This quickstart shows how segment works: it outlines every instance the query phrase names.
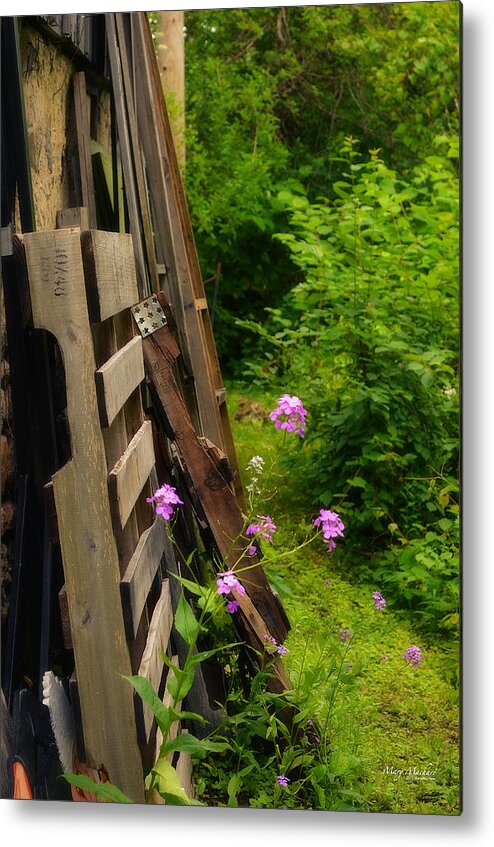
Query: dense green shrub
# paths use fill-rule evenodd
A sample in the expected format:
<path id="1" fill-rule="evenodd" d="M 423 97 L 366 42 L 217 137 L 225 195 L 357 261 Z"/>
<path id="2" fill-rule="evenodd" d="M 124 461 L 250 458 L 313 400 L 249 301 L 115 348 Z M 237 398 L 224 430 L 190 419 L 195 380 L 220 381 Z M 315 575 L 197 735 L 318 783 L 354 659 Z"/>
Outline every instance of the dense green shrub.
<path id="1" fill-rule="evenodd" d="M 458 132 L 458 41 L 460 4 L 454 2 L 378 4 L 192 10 L 186 14 L 187 188 L 204 279 L 212 278 L 221 262 L 221 276 L 215 320 L 215 333 L 225 373 L 239 375 L 247 340 L 232 328 L 231 315 L 258 319 L 263 307 L 278 301 L 296 282 L 294 265 L 271 237 L 276 232 L 290 230 L 286 212 L 276 201 L 277 192 L 295 182 L 302 183 L 311 201 L 332 190 L 331 185 L 342 178 L 342 165 L 337 152 L 349 132 L 358 137 L 361 154 L 380 144 L 386 163 L 404 173 L 421 162 L 435 135 Z"/>
<path id="2" fill-rule="evenodd" d="M 434 613 L 446 625 L 454 624 L 458 590 L 456 572 L 457 519 L 458 405 L 457 380 L 459 335 L 458 305 L 459 295 L 458 200 L 455 145 L 444 135 L 435 139 L 436 150 L 406 180 L 397 176 L 373 150 L 367 162 L 356 152 L 354 139 L 347 139 L 342 148 L 343 178 L 332 185 L 332 197 L 312 204 L 303 192 L 280 191 L 277 201 L 289 212 L 291 231 L 279 235 L 300 271 L 301 280 L 277 308 L 269 308 L 270 325 L 241 322 L 243 327 L 256 330 L 264 340 L 266 357 L 263 363 L 252 361 L 249 366 L 253 379 L 277 381 L 292 393 L 299 393 L 309 411 L 304 479 L 316 505 L 332 503 L 346 519 L 352 531 L 347 543 L 365 553 L 387 550 L 385 557 L 372 560 L 372 573 L 379 567 L 392 592 L 412 605 L 433 599 Z"/>

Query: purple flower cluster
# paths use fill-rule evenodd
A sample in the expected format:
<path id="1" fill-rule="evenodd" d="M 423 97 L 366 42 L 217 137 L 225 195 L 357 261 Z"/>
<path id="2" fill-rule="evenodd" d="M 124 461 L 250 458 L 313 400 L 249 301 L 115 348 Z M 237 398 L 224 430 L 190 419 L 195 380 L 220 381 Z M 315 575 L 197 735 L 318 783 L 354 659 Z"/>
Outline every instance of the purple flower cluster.
<path id="1" fill-rule="evenodd" d="M 280 655 L 285 655 L 288 653 L 288 649 L 284 645 L 278 644 L 276 640 L 272 635 L 268 634 L 264 634 L 263 639 L 265 642 L 265 647 L 266 651 L 272 654 L 276 653 Z"/>
<path id="2" fill-rule="evenodd" d="M 339 636 L 340 642 L 344 642 L 348 640 L 350 637 L 350 632 L 348 628 L 341 628 L 339 631 Z"/>
<path id="3" fill-rule="evenodd" d="M 155 491 L 151 498 L 147 498 L 147 502 L 154 504 L 155 512 L 165 520 L 169 521 L 174 512 L 174 505 L 183 505 L 183 501 L 179 498 L 175 488 L 167 484 L 165 484 Z"/>
<path id="4" fill-rule="evenodd" d="M 379 591 L 373 591 L 372 596 L 376 610 L 383 610 L 386 606 L 386 600 Z"/>
<path id="5" fill-rule="evenodd" d="M 289 782 L 290 782 L 290 779 L 283 774 L 280 774 L 276 776 L 276 780 L 277 784 L 283 787 L 287 787 Z"/>
<path id="6" fill-rule="evenodd" d="M 228 595 L 234 590 L 241 596 L 245 595 L 245 589 L 231 569 L 227 571 L 217 574 L 218 579 L 216 580 L 217 588 L 217 593 L 220 595 Z M 238 609 L 240 605 L 239 601 L 234 598 L 228 601 L 226 605 L 227 610 L 230 614 L 234 614 Z"/>
<path id="7" fill-rule="evenodd" d="M 402 656 L 405 660 L 411 664 L 413 668 L 418 667 L 422 661 L 423 657 L 422 652 L 416 645 L 412 645 L 406 649 L 405 653 L 402 654 Z"/>
<path id="8" fill-rule="evenodd" d="M 273 535 L 277 528 L 270 516 L 256 515 L 260 523 L 254 524 L 250 524 L 245 531 L 246 536 L 257 536 L 259 535 L 272 543 L 273 539 Z"/>
<path id="9" fill-rule="evenodd" d="M 305 432 L 307 410 L 303 406 L 302 401 L 298 397 L 287 394 L 283 394 L 277 401 L 277 406 L 269 415 L 270 419 L 274 422 L 277 430 L 283 429 L 290 433 L 294 432 L 303 439 Z"/>
<path id="10" fill-rule="evenodd" d="M 344 526 L 338 514 L 328 509 L 321 509 L 317 518 L 313 521 L 313 525 L 317 527 L 321 526 L 324 539 L 327 544 L 329 553 L 330 552 L 335 549 L 336 545 L 334 538 L 344 536 Z"/>

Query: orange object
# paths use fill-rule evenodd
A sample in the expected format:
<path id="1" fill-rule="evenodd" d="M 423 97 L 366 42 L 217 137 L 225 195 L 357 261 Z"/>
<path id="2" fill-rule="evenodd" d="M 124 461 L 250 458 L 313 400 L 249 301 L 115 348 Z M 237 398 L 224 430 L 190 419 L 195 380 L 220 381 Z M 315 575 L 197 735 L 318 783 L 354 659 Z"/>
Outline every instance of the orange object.
<path id="1" fill-rule="evenodd" d="M 14 789 L 14 799 L 27 799 L 32 800 L 33 798 L 31 789 L 27 775 L 24 766 L 19 762 L 14 762 L 13 767 Z"/>

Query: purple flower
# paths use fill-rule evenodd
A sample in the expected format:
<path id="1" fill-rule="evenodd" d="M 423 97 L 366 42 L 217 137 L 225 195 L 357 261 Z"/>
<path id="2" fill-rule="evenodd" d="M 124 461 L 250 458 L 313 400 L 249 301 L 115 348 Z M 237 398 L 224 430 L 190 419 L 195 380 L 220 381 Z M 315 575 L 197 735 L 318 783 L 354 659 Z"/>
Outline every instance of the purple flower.
<path id="1" fill-rule="evenodd" d="M 406 649 L 405 653 L 401 654 L 404 659 L 411 664 L 413 668 L 418 667 L 422 661 L 423 657 L 421 650 L 416 645 L 412 645 Z"/>
<path id="2" fill-rule="evenodd" d="M 217 593 L 221 595 L 224 594 L 229 594 L 234 589 L 239 595 L 243 596 L 245 593 L 245 588 L 239 581 L 231 569 L 222 573 L 218 573 L 217 585 Z"/>
<path id="3" fill-rule="evenodd" d="M 276 780 L 277 784 L 283 787 L 287 787 L 289 782 L 290 782 L 290 779 L 283 774 L 280 774 L 276 776 Z"/>
<path id="4" fill-rule="evenodd" d="M 307 410 L 303 406 L 302 402 L 298 397 L 287 394 L 283 394 L 278 400 L 276 409 L 270 412 L 269 417 L 275 424 L 277 430 L 283 429 L 289 432 L 294 432 L 302 438 L 304 438 L 305 431 Z"/>
<path id="5" fill-rule="evenodd" d="M 324 540 L 327 544 L 329 553 L 330 552 L 335 549 L 336 545 L 334 538 L 344 536 L 344 526 L 338 514 L 328 509 L 321 509 L 317 518 L 312 522 L 315 527 L 321 527 Z"/>
<path id="6" fill-rule="evenodd" d="M 313 721 L 310 719 L 308 719 L 307 722 L 307 726 L 312 727 L 313 727 Z"/>
<path id="7" fill-rule="evenodd" d="M 386 600 L 379 591 L 373 591 L 372 596 L 376 610 L 382 610 L 386 605 Z"/>
<path id="8" fill-rule="evenodd" d="M 256 554 L 257 552 L 257 550 L 255 546 L 253 545 L 248 547 L 247 552 L 246 550 L 247 555 L 252 556 Z"/>
<path id="9" fill-rule="evenodd" d="M 287 648 L 283 645 L 279 644 L 273 636 L 267 633 L 263 634 L 263 639 L 265 643 L 265 650 L 270 654 L 278 653 L 280 655 L 284 655 L 289 652 Z"/>
<path id="10" fill-rule="evenodd" d="M 240 605 L 239 601 L 238 601 L 234 599 L 234 600 L 229 601 L 226 606 L 227 610 L 230 614 L 234 614 L 238 609 Z"/>
<path id="11" fill-rule="evenodd" d="M 340 642 L 344 642 L 350 638 L 350 632 L 348 628 L 340 628 L 339 633 L 339 638 Z"/>
<path id="12" fill-rule="evenodd" d="M 327 587 L 331 587 L 331 581 L 329 580 L 325 580 L 324 585 Z"/>
<path id="13" fill-rule="evenodd" d="M 154 504 L 155 512 L 165 520 L 170 520 L 173 514 L 175 505 L 182 504 L 183 506 L 183 501 L 179 498 L 175 488 L 167 484 L 165 484 L 155 491 L 151 498 L 146 498 L 146 502 Z"/>
<path id="14" fill-rule="evenodd" d="M 246 536 L 255 536 L 260 535 L 272 543 L 272 536 L 276 530 L 276 526 L 273 522 L 270 516 L 256 515 L 260 522 L 257 524 L 250 524 L 245 531 Z"/>

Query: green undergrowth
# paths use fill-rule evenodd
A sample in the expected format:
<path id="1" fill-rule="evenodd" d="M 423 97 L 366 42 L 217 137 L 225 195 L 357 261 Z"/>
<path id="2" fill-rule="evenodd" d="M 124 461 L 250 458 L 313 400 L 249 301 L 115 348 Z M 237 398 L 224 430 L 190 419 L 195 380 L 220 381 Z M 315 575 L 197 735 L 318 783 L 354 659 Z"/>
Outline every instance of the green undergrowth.
<path id="1" fill-rule="evenodd" d="M 379 589 L 386 596 L 382 585 L 356 579 L 352 573 L 361 573 L 353 558 L 364 555 L 351 548 L 351 527 L 346 527 L 345 538 L 331 555 L 327 553 L 320 537 L 291 557 L 283 554 L 308 538 L 317 509 L 311 514 L 311 496 L 297 474 L 297 452 L 305 447 L 275 430 L 266 413 L 275 406 L 276 396 L 256 395 L 230 390 L 230 412 L 241 472 L 255 453 L 266 459 L 266 499 L 251 505 L 270 515 L 278 527 L 273 546 L 264 544 L 265 566 L 271 582 L 279 591 L 291 623 L 284 660 L 293 686 L 309 685 L 311 669 L 335 660 L 341 668 L 340 682 L 329 722 L 330 754 L 338 759 L 340 793 L 347 791 L 354 807 L 363 811 L 454 815 L 459 813 L 459 723 L 458 692 L 453 671 L 458 665 L 458 657 L 450 642 L 442 642 L 437 634 L 421 629 L 419 616 L 388 599 L 386 610 L 376 611 L 372 601 L 372 592 Z M 309 699 L 314 721 L 320 724 L 327 712 L 327 692 L 315 685 Z M 423 652 L 423 664 L 415 670 L 401 655 L 411 645 L 418 645 Z M 283 472 L 268 470 L 278 453 L 294 455 Z M 339 630 L 344 628 L 350 631 L 350 641 L 340 643 Z"/>

